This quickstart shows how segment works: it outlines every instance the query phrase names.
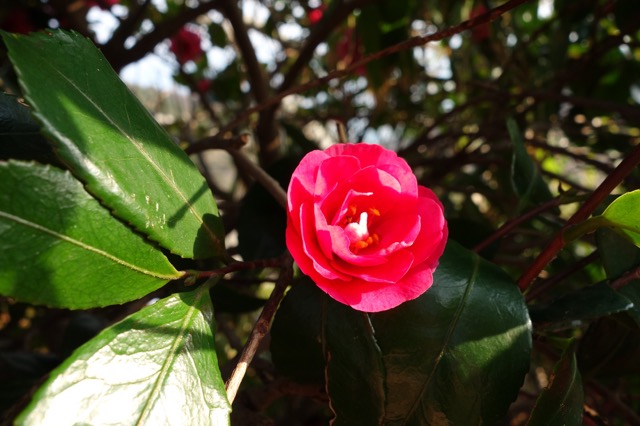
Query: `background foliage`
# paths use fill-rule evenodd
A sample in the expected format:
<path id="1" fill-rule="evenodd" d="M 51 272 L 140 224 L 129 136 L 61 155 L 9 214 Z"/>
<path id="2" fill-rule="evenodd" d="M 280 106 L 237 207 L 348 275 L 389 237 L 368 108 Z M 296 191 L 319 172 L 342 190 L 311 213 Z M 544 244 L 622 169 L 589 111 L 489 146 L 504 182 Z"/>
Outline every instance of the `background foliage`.
<path id="1" fill-rule="evenodd" d="M 640 174 L 640 7 L 635 0 L 446 1 L 110 0 L 0 2 L 0 28 L 12 34 L 59 28 L 78 32 L 26 38 L 3 35 L 0 113 L 0 291 L 0 319 L 1 407 L 5 421 L 36 424 L 48 407 L 65 406 L 57 385 L 86 384 L 86 359 L 99 371 L 104 389 L 123 389 L 121 399 L 139 391 L 126 386 L 126 378 L 106 380 L 113 365 L 138 366 L 148 374 L 145 409 L 131 408 L 141 423 L 155 421 L 154 403 L 173 400 L 175 411 L 225 419 L 229 414 L 223 382 L 231 377 L 246 344 L 257 351 L 233 403 L 232 424 L 325 424 L 335 414 L 337 424 L 440 424 L 444 423 L 567 424 L 639 424 L 640 258 L 638 230 Z M 275 180 L 284 188 L 302 154 L 342 139 L 337 123 L 344 126 L 347 140 L 380 143 L 406 158 L 421 184 L 434 189 L 444 203 L 452 239 L 436 274 L 436 285 L 421 298 L 389 312 L 365 316 L 332 301 L 291 270 L 284 243 L 285 214 Z M 151 116 L 109 70 L 120 71 L 150 55 L 174 72 L 172 90 L 133 86 Z M 201 398 L 173 399 L 195 377 Z M 81 414 L 101 422 L 90 401 Z M 23 228 L 7 225 L 9 216 L 33 224 Z M 78 256 L 94 268 L 69 267 Z M 46 386 L 35 392 L 57 365 Z M 275 312 L 272 333 L 264 335 Z M 96 242 L 81 240 L 95 232 Z M 238 266 L 228 255 L 247 262 Z M 194 269 L 210 274 L 183 274 Z"/>

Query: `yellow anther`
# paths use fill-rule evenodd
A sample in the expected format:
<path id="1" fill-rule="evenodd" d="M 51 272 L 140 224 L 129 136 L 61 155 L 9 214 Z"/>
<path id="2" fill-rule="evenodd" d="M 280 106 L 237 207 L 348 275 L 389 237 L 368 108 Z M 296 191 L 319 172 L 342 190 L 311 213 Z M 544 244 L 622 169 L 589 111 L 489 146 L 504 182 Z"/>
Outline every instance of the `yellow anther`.
<path id="1" fill-rule="evenodd" d="M 369 244 L 365 241 L 360 241 L 356 242 L 355 245 L 354 245 L 356 249 L 362 249 L 367 247 L 368 245 Z"/>
<path id="2" fill-rule="evenodd" d="M 347 210 L 344 220 L 345 225 L 353 222 L 357 212 L 357 208 L 354 204 L 350 204 Z"/>
<path id="3" fill-rule="evenodd" d="M 374 208 L 369 208 L 368 212 L 374 216 L 379 217 L 380 215 L 380 213 L 378 209 Z"/>

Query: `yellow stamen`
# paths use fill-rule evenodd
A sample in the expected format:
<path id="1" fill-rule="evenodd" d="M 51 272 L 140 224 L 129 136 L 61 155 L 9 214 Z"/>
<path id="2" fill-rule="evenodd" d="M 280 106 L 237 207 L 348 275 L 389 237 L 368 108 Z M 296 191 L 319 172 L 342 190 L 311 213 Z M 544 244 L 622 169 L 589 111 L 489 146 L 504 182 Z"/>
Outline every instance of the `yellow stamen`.
<path id="1" fill-rule="evenodd" d="M 353 204 L 352 204 L 348 206 L 346 214 L 344 220 L 345 225 L 349 224 L 353 222 L 357 212 L 357 207 Z"/>

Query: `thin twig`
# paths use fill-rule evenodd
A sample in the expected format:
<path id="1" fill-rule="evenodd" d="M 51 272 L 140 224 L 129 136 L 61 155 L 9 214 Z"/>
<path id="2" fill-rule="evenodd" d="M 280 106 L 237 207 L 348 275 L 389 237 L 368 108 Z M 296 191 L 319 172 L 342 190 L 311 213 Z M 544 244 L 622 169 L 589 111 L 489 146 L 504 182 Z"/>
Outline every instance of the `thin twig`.
<path id="1" fill-rule="evenodd" d="M 227 152 L 234 158 L 238 165 L 242 167 L 266 189 L 285 210 L 287 207 L 287 195 L 278 182 L 267 173 L 260 167 L 248 158 L 239 150 L 231 148 L 227 148 Z"/>
<path id="2" fill-rule="evenodd" d="M 293 94 L 302 93 L 316 87 L 322 86 L 335 79 L 340 79 L 350 75 L 359 68 L 374 60 L 432 42 L 439 41 L 479 25 L 493 21 L 505 13 L 522 4 L 529 2 L 531 0 L 511 0 L 485 13 L 454 26 L 444 29 L 433 34 L 414 37 L 369 55 L 343 69 L 334 71 L 323 77 L 318 78 L 279 93 L 268 100 L 246 110 L 223 128 L 220 133 L 224 134 L 233 130 L 254 113 L 263 111 L 278 104 L 286 97 Z"/>
<path id="3" fill-rule="evenodd" d="M 588 387 L 590 387 L 600 394 L 602 398 L 608 402 L 613 403 L 616 407 L 618 412 L 619 412 L 629 420 L 630 424 L 640 424 L 640 416 L 629 406 L 619 399 L 618 395 L 610 390 L 606 387 L 599 383 L 594 380 L 592 380 L 588 383 Z"/>
<path id="4" fill-rule="evenodd" d="M 610 284 L 611 287 L 616 290 L 621 288 L 635 280 L 640 280 L 640 266 L 639 266 L 633 270 L 627 272 L 620 277 L 612 281 Z"/>
<path id="5" fill-rule="evenodd" d="M 529 302 L 535 299 L 559 282 L 560 282 L 595 261 L 601 255 L 597 250 L 575 263 L 565 270 L 540 283 L 533 286 L 526 296 L 526 301 Z"/>
<path id="6" fill-rule="evenodd" d="M 566 197 L 560 196 L 542 204 L 520 216 L 507 222 L 487 238 L 478 244 L 472 250 L 477 253 L 483 250 L 490 245 L 507 234 L 513 229 L 519 225 L 547 210 L 556 207 L 560 205 L 572 203 L 584 199 L 584 197 Z"/>
<path id="7" fill-rule="evenodd" d="M 242 270 L 257 269 L 269 267 L 281 267 L 286 260 L 287 257 L 280 256 L 276 258 L 264 259 L 242 262 L 235 262 L 225 267 L 206 271 L 198 271 L 194 272 L 196 278 L 206 278 L 214 276 L 221 276 Z"/>
<path id="8" fill-rule="evenodd" d="M 212 149 L 239 149 L 248 144 L 249 138 L 249 134 L 243 134 L 236 137 L 222 137 L 219 135 L 206 137 L 189 145 L 184 151 L 188 154 L 193 154 Z"/>
<path id="9" fill-rule="evenodd" d="M 566 244 L 563 238 L 564 232 L 571 226 L 587 219 L 600 204 L 625 178 L 640 162 L 640 143 L 632 151 L 598 187 L 581 207 L 565 224 L 555 235 L 551 242 L 550 242 L 518 280 L 518 285 L 523 292 L 527 290 L 541 271 L 555 258 L 557 254 Z"/>
<path id="10" fill-rule="evenodd" d="M 227 398 L 232 405 L 248 367 L 252 360 L 258 348 L 260 343 L 269 330 L 274 316 L 281 301 L 284 296 L 285 291 L 291 280 L 293 272 L 292 265 L 292 259 L 288 258 L 286 264 L 283 268 L 272 293 L 269 299 L 266 303 L 255 325 L 243 350 L 237 365 L 226 383 Z"/>

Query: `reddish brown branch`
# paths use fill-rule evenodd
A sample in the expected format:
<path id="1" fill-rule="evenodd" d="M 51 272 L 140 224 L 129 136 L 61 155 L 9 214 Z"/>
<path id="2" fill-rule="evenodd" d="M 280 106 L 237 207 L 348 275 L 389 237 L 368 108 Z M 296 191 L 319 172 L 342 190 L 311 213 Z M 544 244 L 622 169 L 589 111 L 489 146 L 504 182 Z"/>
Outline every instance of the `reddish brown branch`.
<path id="1" fill-rule="evenodd" d="M 640 280 L 640 265 L 638 267 L 624 274 L 620 277 L 612 281 L 610 284 L 611 287 L 616 290 L 621 288 L 635 280 Z"/>
<path id="2" fill-rule="evenodd" d="M 573 197 L 569 198 L 565 197 L 558 197 L 540 205 L 520 216 L 507 222 L 503 225 L 491 235 L 473 248 L 473 251 L 480 252 L 493 243 L 503 237 L 516 227 L 545 211 L 560 205 L 571 203 L 583 199 L 583 197 Z"/>
<path id="3" fill-rule="evenodd" d="M 541 271 L 554 259 L 559 251 L 564 247 L 565 243 L 563 236 L 566 229 L 575 224 L 587 219 L 598 206 L 624 179 L 640 162 L 640 145 L 637 145 L 633 150 L 598 187 L 581 207 L 565 224 L 550 242 L 518 280 L 518 285 L 523 292 L 527 290 Z"/>

